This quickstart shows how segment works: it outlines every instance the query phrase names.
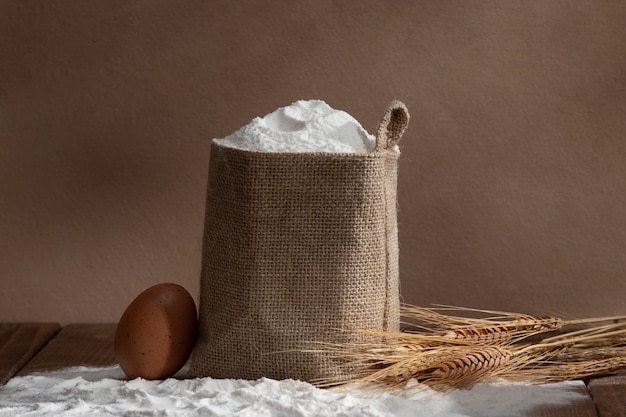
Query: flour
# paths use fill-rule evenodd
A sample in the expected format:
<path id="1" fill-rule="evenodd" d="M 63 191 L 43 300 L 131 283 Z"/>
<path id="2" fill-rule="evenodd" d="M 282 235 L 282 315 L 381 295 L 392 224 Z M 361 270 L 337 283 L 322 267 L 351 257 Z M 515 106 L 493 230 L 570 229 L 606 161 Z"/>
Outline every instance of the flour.
<path id="1" fill-rule="evenodd" d="M 323 101 L 319 100 L 300 100 L 286 107 L 280 108 L 262 118 L 256 117 L 250 123 L 223 139 L 213 139 L 223 146 L 246 150 L 265 152 L 320 152 L 343 153 L 364 153 L 373 152 L 375 145 L 375 137 L 371 135 L 350 115 L 343 111 L 335 110 Z"/>
<path id="2" fill-rule="evenodd" d="M 58 371 L 13 378 L 4 386 L 0 386 L 0 417 L 19 416 L 63 416 L 67 417 L 84 416 L 102 417 L 123 416 L 174 416 L 195 417 L 205 416 L 278 417 L 351 416 L 388 417 L 503 417 L 523 416 L 537 406 L 571 403 L 587 398 L 579 393 L 584 390 L 584 383 L 579 381 L 566 383 L 541 385 L 515 384 L 479 384 L 468 390 L 453 390 L 443 394 L 415 384 L 410 390 L 399 390 L 383 393 L 359 389 L 323 390 L 304 382 L 289 380 L 278 381 L 265 378 L 254 381 L 210 378 L 178 379 L 171 378 L 163 381 L 147 381 L 140 378 L 128 381 L 119 366 L 102 368 L 76 367 Z M 184 368 L 176 377 L 185 377 Z"/>

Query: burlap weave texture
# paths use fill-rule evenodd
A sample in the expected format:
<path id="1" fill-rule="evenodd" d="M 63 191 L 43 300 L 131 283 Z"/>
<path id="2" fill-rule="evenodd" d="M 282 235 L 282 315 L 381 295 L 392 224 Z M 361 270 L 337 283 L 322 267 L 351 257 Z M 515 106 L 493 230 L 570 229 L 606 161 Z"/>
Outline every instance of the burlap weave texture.
<path id="1" fill-rule="evenodd" d="M 338 342 L 360 337 L 344 330 L 363 329 L 397 330 L 399 321 L 398 256 L 396 210 L 397 168 L 398 152 L 392 149 L 408 124 L 408 113 L 401 103 L 393 102 L 385 114 L 377 135 L 377 150 L 368 154 L 302 153 L 275 153 L 238 150 L 212 143 L 204 232 L 200 302 L 200 335 L 192 357 L 191 373 L 198 376 L 255 379 L 261 377 L 280 379 L 291 378 L 309 381 L 337 377 L 345 370 L 327 354 L 302 351 L 316 348 L 315 341 Z"/>

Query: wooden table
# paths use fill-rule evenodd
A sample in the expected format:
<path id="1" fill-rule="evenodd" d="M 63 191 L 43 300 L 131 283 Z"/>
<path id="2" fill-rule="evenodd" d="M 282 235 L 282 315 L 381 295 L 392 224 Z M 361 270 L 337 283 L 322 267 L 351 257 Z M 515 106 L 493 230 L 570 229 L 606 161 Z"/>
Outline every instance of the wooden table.
<path id="1" fill-rule="evenodd" d="M 116 324 L 74 324 L 63 327 L 56 323 L 0 324 L 0 384 L 6 383 L 10 378 L 35 372 L 60 369 L 73 366 L 109 366 L 115 364 L 113 342 Z M 611 417 L 626 416 L 626 373 L 612 376 L 594 378 L 581 385 L 582 399 L 574 404 L 547 406 L 532 411 L 531 416 L 544 417 Z"/>

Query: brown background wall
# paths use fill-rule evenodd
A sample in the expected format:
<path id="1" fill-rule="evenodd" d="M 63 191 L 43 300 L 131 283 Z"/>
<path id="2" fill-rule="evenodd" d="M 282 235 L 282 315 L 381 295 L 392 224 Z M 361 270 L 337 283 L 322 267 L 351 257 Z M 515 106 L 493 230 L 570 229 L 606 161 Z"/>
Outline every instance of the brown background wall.
<path id="1" fill-rule="evenodd" d="M 402 143 L 399 195 L 402 293 L 405 301 L 421 304 L 442 303 L 488 308 L 560 311 L 578 315 L 625 313 L 626 225 L 626 4 L 621 1 L 519 1 L 477 2 L 386 1 L 137 1 L 91 2 L 0 2 L 0 321 L 116 321 L 132 298 L 147 286 L 164 281 L 178 282 L 197 295 L 209 139 L 226 135 L 258 116 L 302 98 L 319 98 L 353 115 L 371 132 L 389 100 L 397 98 L 408 104 L 413 121 Z"/>

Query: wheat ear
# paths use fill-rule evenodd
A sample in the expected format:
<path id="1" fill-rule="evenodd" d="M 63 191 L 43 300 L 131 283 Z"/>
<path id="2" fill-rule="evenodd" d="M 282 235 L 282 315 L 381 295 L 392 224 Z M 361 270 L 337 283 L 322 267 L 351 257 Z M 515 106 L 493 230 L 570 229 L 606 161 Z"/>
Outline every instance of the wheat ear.
<path id="1" fill-rule="evenodd" d="M 517 381 L 548 382 L 582 378 L 614 371 L 626 365 L 626 316 L 566 320 L 551 316 L 535 316 L 524 314 L 450 307 L 431 309 L 413 306 L 404 306 L 402 312 L 411 327 L 401 332 L 383 332 L 375 330 L 359 330 L 363 342 L 338 343 L 321 346 L 320 350 L 335 359 L 341 359 L 349 371 L 340 379 L 321 381 L 321 385 L 374 382 L 385 388 L 401 386 L 412 380 L 436 387 L 459 387 L 496 377 Z M 567 331 L 566 326 L 587 326 L 582 329 Z M 446 310 L 460 315 L 440 313 Z"/>
<path id="2" fill-rule="evenodd" d="M 461 386 L 467 385 L 478 381 L 492 377 L 504 372 L 511 358 L 511 353 L 507 350 L 501 347 L 491 346 L 493 347 L 476 347 L 461 354 L 457 357 L 438 364 L 430 370 L 423 372 L 423 375 L 417 375 L 417 380 L 427 385 L 435 386 L 442 385 L 450 387 Z"/>

